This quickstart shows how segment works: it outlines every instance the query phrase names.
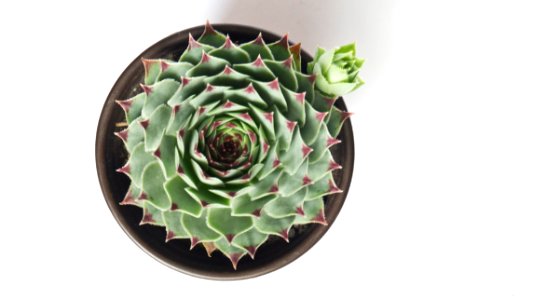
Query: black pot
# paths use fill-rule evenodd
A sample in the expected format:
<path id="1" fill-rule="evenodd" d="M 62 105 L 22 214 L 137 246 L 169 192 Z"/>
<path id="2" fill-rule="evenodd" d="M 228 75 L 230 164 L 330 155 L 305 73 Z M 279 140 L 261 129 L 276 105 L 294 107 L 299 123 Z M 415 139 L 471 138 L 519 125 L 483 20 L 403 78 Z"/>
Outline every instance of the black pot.
<path id="1" fill-rule="evenodd" d="M 115 171 L 128 160 L 122 141 L 113 134 L 117 129 L 115 124 L 124 121 L 123 111 L 114 101 L 118 99 L 127 99 L 139 93 L 139 85 L 142 81 L 144 73 L 141 58 L 166 58 L 177 60 L 188 45 L 188 34 L 190 33 L 196 38 L 200 36 L 204 27 L 199 26 L 176 33 L 158 42 L 139 55 L 120 76 L 106 99 L 100 118 L 96 138 L 96 163 L 100 184 L 107 203 L 114 217 L 129 237 L 146 252 L 162 263 L 176 270 L 199 277 L 224 280 L 249 278 L 268 273 L 284 266 L 295 260 L 315 244 L 331 226 L 341 209 L 347 195 L 352 176 L 354 155 L 353 134 L 350 121 L 346 120 L 338 137 L 343 142 L 331 148 L 334 159 L 344 168 L 333 173 L 336 183 L 344 192 L 325 197 L 325 215 L 330 225 L 306 225 L 291 229 L 289 243 L 275 237 L 259 248 L 254 260 L 247 256 L 239 262 L 238 269 L 234 271 L 228 260 L 220 252 L 216 252 L 209 258 L 201 246 L 189 251 L 190 243 L 186 240 L 172 240 L 166 244 L 164 228 L 147 225 L 139 226 L 143 211 L 136 207 L 119 205 L 125 194 L 130 182 L 126 176 Z M 279 40 L 280 36 L 261 29 L 240 25 L 219 24 L 214 26 L 217 30 L 230 35 L 235 43 L 245 42 L 255 39 L 260 31 L 267 43 Z M 307 64 L 312 58 L 308 53 L 302 50 L 302 68 L 305 70 Z M 340 109 L 347 110 L 343 99 L 338 99 L 335 104 Z"/>

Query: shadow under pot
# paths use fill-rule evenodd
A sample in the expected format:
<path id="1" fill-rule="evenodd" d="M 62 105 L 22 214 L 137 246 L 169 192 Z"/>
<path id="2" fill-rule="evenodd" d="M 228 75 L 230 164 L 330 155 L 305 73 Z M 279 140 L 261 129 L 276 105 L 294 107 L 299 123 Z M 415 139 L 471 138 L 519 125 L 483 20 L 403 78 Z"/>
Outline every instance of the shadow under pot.
<path id="1" fill-rule="evenodd" d="M 191 243 L 198 242 L 191 236 L 180 238 L 180 233 L 170 232 L 166 227 L 184 226 L 182 219 L 174 220 L 172 216 L 187 215 L 183 218 L 195 218 L 190 214 L 181 211 L 167 191 L 162 197 L 173 202 L 165 212 L 158 208 L 154 211 L 152 205 L 143 204 L 143 202 L 153 203 L 142 198 L 151 198 L 138 188 L 132 192 L 131 187 L 133 178 L 117 171 L 127 165 L 130 154 L 123 140 L 137 138 L 146 144 L 154 144 L 154 136 L 148 137 L 148 128 L 144 129 L 146 133 L 146 141 L 142 134 L 136 137 L 132 132 L 129 137 L 116 133 L 126 129 L 128 122 L 136 122 L 140 120 L 126 120 L 124 108 L 116 103 L 116 99 L 131 99 L 142 93 L 149 93 L 150 85 L 144 86 L 146 76 L 151 77 L 150 70 L 145 75 L 145 67 L 156 61 L 161 69 L 161 60 L 178 61 L 187 50 L 190 44 L 204 41 L 201 37 L 205 29 L 209 35 L 212 27 L 199 26 L 176 33 L 158 42 L 139 55 L 120 76 L 108 96 L 101 114 L 96 137 L 96 163 L 100 184 L 106 201 L 114 217 L 129 237 L 148 254 L 169 267 L 184 273 L 203 278 L 226 280 L 250 278 L 265 274 L 289 264 L 311 248 L 326 232 L 332 225 L 343 205 L 349 188 L 353 169 L 354 149 L 352 128 L 349 119 L 344 122 L 336 138 L 341 142 L 329 148 L 332 158 L 338 165 L 331 173 L 337 193 L 326 194 L 319 198 L 323 211 L 304 222 L 292 222 L 290 228 L 281 234 L 264 234 L 264 242 L 258 247 L 245 247 L 242 237 L 240 246 L 231 245 L 239 238 L 230 234 L 220 235 L 225 242 L 218 246 L 219 250 L 208 253 L 213 250 L 213 242 L 199 243 L 191 249 Z M 251 150 L 233 139 L 247 140 L 246 145 L 253 145 L 252 137 L 233 134 L 228 142 L 220 141 L 221 137 L 232 130 L 227 128 L 219 132 L 206 130 L 199 135 L 213 135 L 196 137 L 199 140 L 204 139 L 196 149 L 182 149 L 184 154 L 179 157 L 180 147 L 178 141 L 163 149 L 155 149 L 152 159 L 156 163 L 161 156 L 169 155 L 168 148 L 178 153 L 172 160 L 176 166 L 175 170 L 165 169 L 164 163 L 148 164 L 151 168 L 144 167 L 145 174 L 137 179 L 140 185 L 157 195 L 158 188 L 150 185 L 143 186 L 144 181 L 163 176 L 164 180 L 169 181 L 171 173 L 176 172 L 173 177 L 188 177 L 183 172 L 194 172 L 198 165 L 201 169 L 205 166 L 200 162 L 194 166 L 186 161 L 200 148 L 209 159 L 208 165 L 223 162 L 227 163 L 219 169 L 219 173 L 231 172 L 230 165 L 246 155 L 255 155 L 250 161 L 249 170 L 253 170 L 253 164 L 265 163 L 269 149 L 277 146 L 264 149 L 259 145 L 258 150 Z M 305 75 L 307 63 L 313 59 L 306 51 L 299 51 L 299 46 L 289 42 L 283 37 L 258 28 L 240 25 L 221 24 L 213 26 L 217 31 L 230 36 L 232 43 L 224 42 L 229 48 L 248 43 L 255 40 L 257 45 L 261 44 L 258 38 L 259 32 L 266 45 L 277 41 L 290 43 L 292 51 L 298 51 L 301 61 L 301 72 Z M 200 213 L 205 216 L 209 207 L 218 207 L 212 214 L 221 214 L 220 222 L 214 221 L 209 223 L 215 228 L 235 228 L 250 225 L 240 220 L 234 222 L 224 216 L 225 209 L 236 209 L 235 198 L 239 196 L 240 189 L 229 193 L 227 202 L 219 201 L 220 196 L 204 200 L 198 198 L 199 193 L 189 190 L 186 196 L 183 192 L 177 194 L 189 199 L 198 200 Z M 205 188 L 206 183 L 212 182 L 217 186 L 225 177 L 217 178 L 216 174 L 203 171 L 205 178 L 176 179 L 176 184 L 199 185 Z M 208 107 L 214 117 L 210 123 L 222 120 L 217 118 L 217 108 L 221 115 L 226 102 L 211 105 L 208 100 L 202 107 Z M 291 215 L 293 219 L 305 220 L 305 208 L 303 204 L 295 208 L 295 213 Z M 346 107 L 343 98 L 331 102 L 337 112 L 346 112 Z M 248 79 L 234 82 L 233 90 L 245 90 L 250 84 Z M 265 213 L 260 211 L 248 211 L 249 216 L 243 215 L 254 223 Z M 175 70 L 164 76 L 174 79 L 177 85 L 184 80 L 178 75 L 181 70 Z M 251 110 L 249 116 L 240 121 L 260 123 L 265 120 L 258 120 Z M 192 228 L 182 228 L 182 235 L 198 229 Z M 301 185 L 305 188 L 314 181 L 304 179 Z M 191 114 L 191 120 L 200 113 L 197 106 Z M 218 88 L 216 79 L 211 78 L 211 87 Z M 265 198 L 257 200 L 268 203 L 276 197 Z M 286 206 L 294 202 L 295 198 L 288 196 Z M 295 175 L 282 177 L 288 180 L 299 176 L 297 171 Z M 246 104 L 235 100 L 234 106 L 246 106 Z M 275 195 L 279 186 L 266 192 Z M 248 129 L 254 127 L 238 124 L 236 127 Z M 215 57 L 204 54 L 199 60 Z M 236 254 L 230 252 L 237 248 L 243 251 Z M 234 111 L 233 115 L 243 113 L 239 108 Z M 268 134 L 258 132 L 256 139 Z M 198 124 L 210 122 L 196 119 Z M 180 169 L 180 159 L 186 170 Z M 135 205 L 121 205 L 128 201 Z M 163 68 L 172 68 L 163 62 Z M 280 79 L 278 88 L 284 88 Z M 171 109 L 170 119 L 175 111 Z M 286 164 L 296 163 L 287 160 Z M 162 200 L 154 202 L 160 205 Z M 262 171 L 254 171 L 260 175 Z M 159 78 L 162 74 L 159 68 Z M 178 131 L 175 139 L 179 138 Z M 136 193 L 142 194 L 132 197 Z M 170 183 L 167 188 L 172 188 Z M 165 191 L 159 187 L 159 191 Z"/>

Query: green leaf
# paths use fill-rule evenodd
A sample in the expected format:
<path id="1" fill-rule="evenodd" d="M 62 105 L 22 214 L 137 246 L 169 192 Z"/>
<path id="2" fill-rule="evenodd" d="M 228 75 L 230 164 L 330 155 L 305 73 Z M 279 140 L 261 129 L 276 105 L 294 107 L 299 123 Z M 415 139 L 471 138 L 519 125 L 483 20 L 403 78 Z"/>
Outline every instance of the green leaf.
<path id="1" fill-rule="evenodd" d="M 278 194 L 272 194 L 264 196 L 264 197 L 253 200 L 252 199 L 249 194 L 244 194 L 235 198 L 231 202 L 232 214 L 236 216 L 259 216 L 263 207 L 268 203 L 278 198 Z"/>
<path id="2" fill-rule="evenodd" d="M 149 163 L 153 162 L 156 158 L 152 154 L 145 152 L 145 146 L 143 142 L 141 142 L 135 147 L 130 155 L 127 165 L 130 171 L 129 175 L 134 185 L 140 188 L 142 184 L 141 179 L 144 169 Z"/>
<path id="3" fill-rule="evenodd" d="M 187 77 L 210 76 L 217 74 L 224 70 L 225 66 L 230 64 L 229 62 L 223 59 L 216 57 L 210 55 L 204 52 L 201 59 L 199 63 L 187 71 L 186 75 Z"/>
<path id="4" fill-rule="evenodd" d="M 292 91 L 296 91 L 298 86 L 297 79 L 294 70 L 292 66 L 293 60 L 292 55 L 286 60 L 282 61 L 268 60 L 264 60 L 265 65 L 266 65 L 279 80 L 280 83 L 286 88 Z"/>
<path id="5" fill-rule="evenodd" d="M 291 175 L 288 173 L 283 172 L 279 180 L 279 191 L 281 195 L 285 196 L 289 196 L 295 193 L 309 183 L 304 180 L 308 173 L 308 161 L 306 158 L 295 173 Z"/>
<path id="6" fill-rule="evenodd" d="M 229 199 L 216 194 L 209 191 L 207 186 L 199 186 L 198 189 L 192 188 L 186 188 L 185 191 L 197 201 L 206 205 L 214 204 L 218 205 L 219 204 L 225 206 L 229 206 Z"/>
<path id="7" fill-rule="evenodd" d="M 144 201 L 142 202 L 143 210 L 143 216 L 141 220 L 140 225 L 150 224 L 151 225 L 163 227 L 165 226 L 163 219 L 163 215 L 161 210 L 157 207 L 151 204 L 152 203 L 148 201 Z"/>
<path id="8" fill-rule="evenodd" d="M 289 216 L 295 216 L 302 212 L 303 212 L 303 204 L 307 193 L 307 189 L 303 188 L 294 194 L 289 196 L 281 196 L 265 205 L 264 209 L 267 214 L 273 217 L 277 218 L 281 218 Z"/>
<path id="9" fill-rule="evenodd" d="M 197 217 L 201 214 L 202 208 L 201 203 L 191 196 L 191 195 L 184 190 L 192 186 L 183 179 L 187 176 L 185 175 L 176 175 L 167 181 L 164 185 L 164 187 L 169 196 L 172 203 L 178 210 L 192 215 Z"/>
<path id="10" fill-rule="evenodd" d="M 160 105 L 167 102 L 174 94 L 178 89 L 181 83 L 171 79 L 167 79 L 162 81 L 157 82 L 153 85 L 145 88 L 150 90 L 146 97 L 142 111 L 142 117 L 146 119 L 150 117 L 156 109 L 160 107 Z"/>
<path id="11" fill-rule="evenodd" d="M 232 216 L 232 209 L 228 207 L 213 207 L 208 210 L 207 222 L 209 227 L 222 235 L 231 243 L 234 237 L 239 234 L 249 229 L 253 226 L 253 222 L 251 217 L 247 216 Z"/>
<path id="12" fill-rule="evenodd" d="M 145 150 L 148 152 L 152 152 L 156 151 L 159 147 L 161 143 L 163 136 L 168 125 L 171 113 L 171 109 L 166 105 L 161 105 L 155 110 L 148 120 L 149 121 L 147 126 L 145 129 Z"/>
<path id="13" fill-rule="evenodd" d="M 278 79 L 274 79 L 273 81 L 267 82 L 253 81 L 253 85 L 257 92 L 261 97 L 264 100 L 271 106 L 275 105 L 280 111 L 285 112 L 287 111 L 287 103 L 281 90 Z"/>
<path id="14" fill-rule="evenodd" d="M 340 142 L 340 141 L 333 138 L 330 134 L 325 123 L 322 123 L 318 131 L 318 135 L 314 142 L 310 145 L 313 149 L 309 157 L 310 163 L 314 163 L 323 156 L 327 149 L 336 144 Z"/>
<path id="15" fill-rule="evenodd" d="M 316 139 L 320 133 L 319 131 L 322 124 L 324 124 L 324 121 L 328 114 L 324 112 L 319 112 L 314 109 L 309 103 L 305 103 L 305 124 L 301 130 L 301 134 L 303 139 L 305 143 L 309 145 L 313 144 Z"/>
<path id="16" fill-rule="evenodd" d="M 308 186 L 308 192 L 305 200 L 309 200 L 322 197 L 331 194 L 343 192 L 336 185 L 333 178 L 331 172 L 325 176 Z"/>
<path id="17" fill-rule="evenodd" d="M 306 116 L 304 106 L 306 104 L 305 97 L 305 93 L 296 93 L 287 89 L 283 87 L 282 89 L 283 93 L 284 101 L 287 104 L 288 108 L 287 118 L 292 121 L 296 121 L 302 126 L 304 125 Z"/>
<path id="18" fill-rule="evenodd" d="M 312 148 L 305 145 L 301 137 L 299 128 L 294 128 L 292 140 L 288 150 L 280 155 L 280 160 L 284 167 L 284 171 L 288 173 L 289 175 L 293 175 L 298 169 L 308 155 L 312 152 Z"/>
<path id="19" fill-rule="evenodd" d="M 209 52 L 210 55 L 216 57 L 221 58 L 229 62 L 233 65 L 233 64 L 246 63 L 250 62 L 250 57 L 247 52 L 234 45 L 228 36 L 225 41 L 220 47 Z"/>
<path id="20" fill-rule="evenodd" d="M 295 224 L 303 224 L 316 223 L 324 225 L 328 225 L 325 217 L 324 208 L 324 202 L 322 197 L 306 201 L 303 204 L 303 210 L 304 214 L 302 215 L 298 214 L 295 220 Z"/>
<path id="21" fill-rule="evenodd" d="M 189 238 L 189 236 L 182 224 L 182 220 L 183 213 L 179 211 L 165 211 L 163 214 L 163 220 L 166 227 L 167 234 L 166 239 L 167 242 L 173 239 L 182 239 Z"/>
<path id="22" fill-rule="evenodd" d="M 289 231 L 292 226 L 294 222 L 295 218 L 294 216 L 290 216 L 281 218 L 276 218 L 271 216 L 266 213 L 262 213 L 259 218 L 254 218 L 254 227 L 259 231 L 266 234 L 270 234 L 279 236 L 283 238 L 288 242 L 288 237 Z"/>
<path id="23" fill-rule="evenodd" d="M 181 78 L 187 73 L 187 71 L 193 67 L 193 64 L 186 62 L 176 62 L 168 60 L 162 60 L 162 64 L 164 68 L 157 78 L 157 81 L 161 81 L 167 79 L 172 79 L 181 82 Z"/>
<path id="24" fill-rule="evenodd" d="M 152 204 L 162 210 L 167 210 L 171 207 L 171 203 L 169 198 L 163 186 L 166 180 L 163 169 L 158 161 L 155 161 L 150 163 L 146 166 L 142 175 L 142 190 L 147 194 L 148 200 Z"/>
<path id="25" fill-rule="evenodd" d="M 261 33 L 259 33 L 258 37 L 254 40 L 240 45 L 240 48 L 247 52 L 252 59 L 256 58 L 259 56 L 263 58 L 264 59 L 274 59 L 273 55 L 271 51 L 265 43 L 262 37 Z"/>
<path id="26" fill-rule="evenodd" d="M 248 230 L 240 234 L 233 240 L 232 244 L 247 251 L 253 259 L 257 250 L 261 245 L 265 243 L 268 238 L 268 235 L 260 232 L 256 229 L 252 227 Z"/>
<path id="27" fill-rule="evenodd" d="M 191 238 L 191 248 L 195 246 L 198 242 L 205 242 L 214 241 L 220 238 L 220 234 L 208 227 L 207 222 L 207 209 L 203 209 L 202 213 L 199 217 L 195 217 L 191 215 L 187 214 L 183 214 L 181 219 L 183 227 L 185 228 L 185 230 Z"/>

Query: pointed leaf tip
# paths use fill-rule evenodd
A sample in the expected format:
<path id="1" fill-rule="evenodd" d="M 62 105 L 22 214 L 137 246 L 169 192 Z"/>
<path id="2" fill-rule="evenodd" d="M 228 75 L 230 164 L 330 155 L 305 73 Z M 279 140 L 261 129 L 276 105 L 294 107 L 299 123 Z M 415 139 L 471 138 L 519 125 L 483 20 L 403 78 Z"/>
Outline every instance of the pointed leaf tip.
<path id="1" fill-rule="evenodd" d="M 115 102 L 127 113 L 129 110 L 133 102 L 133 99 L 129 99 L 127 100 L 116 100 Z"/>
<path id="2" fill-rule="evenodd" d="M 127 141 L 128 135 L 128 129 L 126 129 L 118 132 L 114 132 L 114 135 L 118 137 L 124 141 L 125 142 Z"/>
<path id="3" fill-rule="evenodd" d="M 334 161 L 335 160 L 331 160 L 329 164 L 328 171 L 336 170 L 338 169 L 342 169 L 342 166 Z"/>
<path id="4" fill-rule="evenodd" d="M 290 132 L 292 133 L 294 129 L 297 124 L 297 122 L 295 121 L 287 121 L 287 126 Z"/>
<path id="5" fill-rule="evenodd" d="M 290 48 L 289 47 L 288 38 L 288 33 L 285 33 L 280 40 L 276 42 L 276 44 L 281 46 L 285 48 L 286 49 Z"/>
<path id="6" fill-rule="evenodd" d="M 264 46 L 265 44 L 265 43 L 262 37 L 262 32 L 259 32 L 258 37 L 257 35 L 256 39 L 252 42 L 257 45 Z"/>
<path id="7" fill-rule="evenodd" d="M 144 225 L 146 224 L 153 223 L 154 221 L 153 216 L 151 214 L 147 213 L 145 215 L 144 213 L 142 220 L 140 221 L 140 225 Z"/>
<path id="8" fill-rule="evenodd" d="M 234 234 L 226 234 L 225 236 L 228 242 L 231 243 L 233 240 L 235 236 Z"/>
<path id="9" fill-rule="evenodd" d="M 328 224 L 327 220 L 326 220 L 324 211 L 322 208 L 312 221 L 316 223 L 323 224 L 321 225 L 327 226 Z"/>
<path id="10" fill-rule="evenodd" d="M 195 246 L 199 243 L 199 239 L 196 237 L 191 237 L 190 240 L 191 243 L 190 250 L 194 249 Z"/>
<path id="11" fill-rule="evenodd" d="M 173 239 L 175 236 L 174 232 L 173 232 L 169 230 L 168 229 L 165 241 L 167 242 Z"/>
<path id="12" fill-rule="evenodd" d="M 302 151 L 304 158 L 308 156 L 313 150 L 314 149 L 304 144 L 302 147 Z"/>
<path id="13" fill-rule="evenodd" d="M 305 214 L 304 210 L 302 206 L 300 206 L 296 208 L 296 213 L 299 215 L 304 216 Z"/>
<path id="14" fill-rule="evenodd" d="M 209 62 L 210 58 L 208 54 L 204 51 L 202 51 L 202 54 L 200 63 L 205 63 Z"/>
<path id="15" fill-rule="evenodd" d="M 343 122 L 344 121 L 350 117 L 354 115 L 354 113 L 352 112 L 344 112 L 344 110 L 341 114 L 341 118 Z"/>
<path id="16" fill-rule="evenodd" d="M 252 64 L 253 66 L 258 67 L 264 67 L 265 65 L 263 59 L 262 60 L 261 55 L 258 55 L 256 59 Z"/>
<path id="17" fill-rule="evenodd" d="M 288 58 L 281 63 L 287 68 L 291 69 L 293 64 L 293 55 L 290 55 L 289 58 Z"/>
<path id="18" fill-rule="evenodd" d="M 226 38 L 223 45 L 223 48 L 230 49 L 228 48 L 233 48 L 234 46 L 234 45 L 231 40 L 229 36 L 230 35 L 226 35 Z"/>
<path id="19" fill-rule="evenodd" d="M 128 162 L 127 164 L 120 168 L 115 171 L 121 173 L 125 174 L 129 174 L 130 172 L 130 167 Z"/>
<path id="20" fill-rule="evenodd" d="M 192 79 L 182 76 L 181 75 L 180 81 L 181 79 L 181 83 L 183 87 L 187 85 L 190 81 Z"/>
<path id="21" fill-rule="evenodd" d="M 153 89 L 151 86 L 145 85 L 141 83 L 140 85 L 142 90 L 147 94 L 145 95 L 150 95 L 152 93 Z"/>
<path id="22" fill-rule="evenodd" d="M 327 145 L 328 147 L 341 143 L 341 141 L 342 140 L 338 139 L 332 137 L 328 137 L 327 141 Z"/>
<path id="23" fill-rule="evenodd" d="M 305 186 L 311 184 L 313 182 L 311 178 L 306 175 L 305 175 L 303 179 L 303 185 Z"/>
<path id="24" fill-rule="evenodd" d="M 327 114 L 327 112 L 317 112 L 315 116 L 316 118 L 319 122 L 323 122 L 323 121 L 325 118 Z"/>
<path id="25" fill-rule="evenodd" d="M 189 50 L 197 48 L 200 48 L 201 46 L 194 38 L 190 32 L 189 34 L 189 42 L 188 47 L 187 49 Z"/>
<path id="26" fill-rule="evenodd" d="M 128 191 L 125 196 L 123 200 L 118 204 L 121 205 L 133 205 L 135 204 L 135 200 L 132 196 L 130 191 Z"/>
<path id="27" fill-rule="evenodd" d="M 228 75 L 232 73 L 233 71 L 234 70 L 230 67 L 228 66 L 230 65 L 225 65 L 223 72 L 224 74 Z"/>
<path id="28" fill-rule="evenodd" d="M 279 90 L 279 82 L 278 78 L 275 78 L 275 79 L 267 84 L 271 89 L 275 90 Z"/>
<path id="29" fill-rule="evenodd" d="M 168 69 L 169 65 L 168 63 L 162 60 L 160 62 L 161 71 L 164 72 Z"/>
<path id="30" fill-rule="evenodd" d="M 237 271 L 237 266 L 242 256 L 241 254 L 237 253 L 231 253 L 233 254 L 229 254 L 229 258 L 231 261 L 232 265 L 235 271 L 236 269 Z"/>
<path id="31" fill-rule="evenodd" d="M 338 188 L 334 181 L 331 179 L 330 178 L 328 185 L 329 183 L 329 188 L 328 192 L 331 193 L 340 193 L 343 191 L 339 188 Z"/>
<path id="32" fill-rule="evenodd" d="M 139 124 L 145 129 L 147 129 L 148 125 L 149 127 L 150 120 L 148 119 L 144 119 L 146 120 L 139 121 Z"/>
<path id="33" fill-rule="evenodd" d="M 161 158 L 161 153 L 159 148 L 157 149 L 153 152 L 153 155 L 158 158 Z"/>
<path id="34" fill-rule="evenodd" d="M 252 93 L 256 92 L 254 87 L 253 86 L 251 82 L 245 89 L 245 92 L 249 94 Z"/>
<path id="35" fill-rule="evenodd" d="M 252 259 L 256 258 L 255 257 L 255 254 L 257 250 L 258 249 L 254 246 L 249 246 L 245 247 L 245 248 Z"/>
<path id="36" fill-rule="evenodd" d="M 203 35 L 216 34 L 216 32 L 215 30 L 209 21 L 210 20 L 206 20 L 206 23 L 204 29 Z"/>
<path id="37" fill-rule="evenodd" d="M 289 229 L 285 229 L 283 230 L 279 233 L 282 238 L 288 243 L 289 241 Z"/>
<path id="38" fill-rule="evenodd" d="M 303 104 L 305 100 L 306 92 L 300 92 L 302 93 L 298 93 L 294 96 L 296 96 L 296 100 L 300 103 Z"/>

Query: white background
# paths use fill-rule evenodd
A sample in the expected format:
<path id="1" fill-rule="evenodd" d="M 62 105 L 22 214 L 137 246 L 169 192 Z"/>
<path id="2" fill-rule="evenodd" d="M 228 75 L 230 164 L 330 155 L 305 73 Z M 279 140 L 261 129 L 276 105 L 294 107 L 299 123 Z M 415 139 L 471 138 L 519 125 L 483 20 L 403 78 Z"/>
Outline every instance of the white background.
<path id="1" fill-rule="evenodd" d="M 533 299 L 533 29 L 532 7 L 529 1 L 319 1 L 174 1 L 164 3 L 155 1 L 94 4 L 50 1 L 5 1 L 0 4 L 0 84 L 1 140 L 0 299 L 34 298 L 189 299 L 196 297 L 203 299 L 326 299 L 333 296 L 343 299 Z M 94 142 L 100 110 L 111 87 L 125 67 L 144 49 L 166 36 L 189 27 L 203 24 L 208 17 L 213 23 L 232 22 L 257 26 L 279 33 L 289 32 L 291 40 L 299 41 L 312 53 L 317 45 L 330 47 L 357 40 L 359 55 L 367 59 L 362 75 L 368 84 L 346 98 L 355 130 L 356 170 L 346 204 L 328 234 L 304 256 L 283 269 L 256 279 L 233 282 L 216 282 L 189 277 L 161 265 L 133 244 L 118 226 L 105 203 L 97 179 L 94 157 Z"/>

